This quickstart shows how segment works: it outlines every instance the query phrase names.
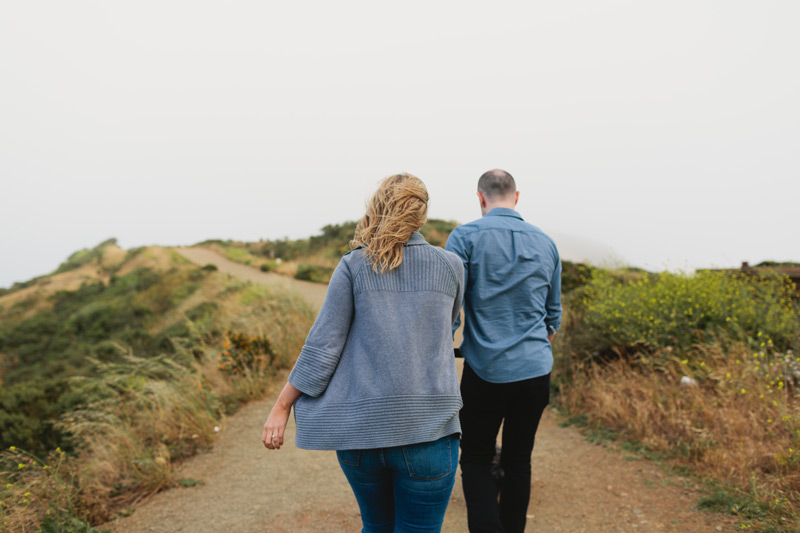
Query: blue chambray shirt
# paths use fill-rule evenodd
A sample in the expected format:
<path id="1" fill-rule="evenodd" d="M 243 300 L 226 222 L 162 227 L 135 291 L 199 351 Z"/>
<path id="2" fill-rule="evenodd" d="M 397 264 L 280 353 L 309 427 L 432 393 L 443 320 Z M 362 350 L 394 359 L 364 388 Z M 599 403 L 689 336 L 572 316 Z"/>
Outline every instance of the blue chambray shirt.
<path id="1" fill-rule="evenodd" d="M 463 341 L 460 348 L 465 360 L 478 376 L 487 382 L 506 383 L 542 376 L 551 372 L 553 361 L 552 348 L 546 336 L 559 328 L 561 319 L 561 262 L 555 243 L 538 228 L 524 221 L 517 211 L 506 208 L 493 208 L 482 218 L 455 228 L 448 239 L 445 249 L 454 253 L 462 259 L 465 271 L 464 322 Z"/>

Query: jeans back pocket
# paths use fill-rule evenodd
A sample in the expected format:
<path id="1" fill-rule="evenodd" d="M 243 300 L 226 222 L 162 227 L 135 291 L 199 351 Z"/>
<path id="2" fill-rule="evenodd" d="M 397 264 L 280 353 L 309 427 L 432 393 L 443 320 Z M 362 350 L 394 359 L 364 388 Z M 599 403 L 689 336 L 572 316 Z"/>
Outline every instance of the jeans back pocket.
<path id="1" fill-rule="evenodd" d="M 454 467 L 452 450 L 458 439 L 448 436 L 432 442 L 422 443 L 401 447 L 410 477 L 419 479 L 430 480 L 440 479 L 450 473 Z"/>
<path id="2" fill-rule="evenodd" d="M 360 450 L 338 450 L 336 452 L 337 458 L 341 464 L 345 465 L 358 467 L 360 459 Z"/>

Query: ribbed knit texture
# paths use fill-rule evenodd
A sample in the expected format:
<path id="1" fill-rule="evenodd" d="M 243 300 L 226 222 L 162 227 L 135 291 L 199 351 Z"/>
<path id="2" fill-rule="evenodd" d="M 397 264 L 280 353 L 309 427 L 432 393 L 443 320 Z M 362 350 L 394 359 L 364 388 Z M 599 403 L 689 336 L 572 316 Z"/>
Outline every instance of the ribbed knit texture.
<path id="1" fill-rule="evenodd" d="M 288 380 L 304 394 L 294 403 L 297 428 L 296 445 L 308 449 L 368 449 L 428 442 L 460 431 L 458 416 L 461 402 L 453 357 L 451 329 L 461 304 L 463 269 L 460 259 L 453 254 L 427 244 L 416 231 L 404 248 L 404 260 L 398 268 L 385 274 L 375 273 L 359 249 L 344 256 L 332 276 L 325 302 Z"/>
<path id="2" fill-rule="evenodd" d="M 366 291 L 391 291 L 395 292 L 422 291 L 440 292 L 449 296 L 455 298 L 457 289 L 457 281 L 453 269 L 441 251 L 429 246 L 407 246 L 404 251 L 404 261 L 400 268 L 383 274 L 375 273 L 367 264 L 364 272 L 360 271 L 353 281 L 355 294 Z"/>

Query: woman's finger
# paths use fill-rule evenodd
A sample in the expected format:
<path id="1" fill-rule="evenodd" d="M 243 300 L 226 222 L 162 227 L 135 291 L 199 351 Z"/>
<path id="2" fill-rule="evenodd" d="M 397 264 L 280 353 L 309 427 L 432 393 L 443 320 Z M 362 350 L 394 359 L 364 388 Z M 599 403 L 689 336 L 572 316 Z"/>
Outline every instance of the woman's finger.
<path id="1" fill-rule="evenodd" d="M 283 431 L 284 427 L 277 427 L 268 423 L 265 427 L 262 437 L 262 441 L 267 449 L 279 449 L 283 443 Z"/>
<path id="2" fill-rule="evenodd" d="M 261 440 L 265 447 L 268 447 L 267 434 L 267 430 L 266 423 L 262 432 L 262 436 Z"/>
<path id="3" fill-rule="evenodd" d="M 262 441 L 264 445 L 267 449 L 274 449 L 274 439 L 271 438 L 274 433 L 273 429 L 270 425 L 266 424 L 265 425 L 262 435 Z"/>

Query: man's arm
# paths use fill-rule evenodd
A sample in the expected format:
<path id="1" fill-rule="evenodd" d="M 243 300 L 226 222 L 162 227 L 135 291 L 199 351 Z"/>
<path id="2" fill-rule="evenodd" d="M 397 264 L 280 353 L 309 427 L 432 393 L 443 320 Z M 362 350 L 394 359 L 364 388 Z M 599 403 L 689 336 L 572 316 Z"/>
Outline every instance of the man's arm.
<path id="1" fill-rule="evenodd" d="M 559 257 L 556 252 L 556 267 L 550 281 L 550 288 L 545 303 L 545 307 L 546 313 L 545 322 L 548 332 L 548 339 L 552 344 L 557 331 L 560 327 L 562 311 L 561 302 L 561 279 L 562 265 Z"/>

